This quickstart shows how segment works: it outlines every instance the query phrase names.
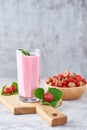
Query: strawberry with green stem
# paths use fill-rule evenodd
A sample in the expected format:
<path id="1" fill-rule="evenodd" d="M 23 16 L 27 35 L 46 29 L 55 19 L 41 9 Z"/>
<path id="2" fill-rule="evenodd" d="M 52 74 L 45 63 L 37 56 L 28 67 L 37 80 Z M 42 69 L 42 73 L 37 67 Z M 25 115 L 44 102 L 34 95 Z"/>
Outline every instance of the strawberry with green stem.
<path id="1" fill-rule="evenodd" d="M 58 101 L 62 98 L 62 94 L 63 94 L 61 90 L 54 88 L 48 88 L 47 92 L 45 92 L 43 88 L 36 88 L 34 91 L 34 95 L 35 97 L 40 99 L 42 103 L 42 104 L 47 105 L 51 105 L 49 106 L 55 107 Z"/>
<path id="2" fill-rule="evenodd" d="M 18 84 L 15 82 L 10 83 L 12 84 L 5 85 L 3 86 L 1 91 L 1 95 L 6 95 L 4 96 L 8 95 L 17 94 L 18 92 Z"/>

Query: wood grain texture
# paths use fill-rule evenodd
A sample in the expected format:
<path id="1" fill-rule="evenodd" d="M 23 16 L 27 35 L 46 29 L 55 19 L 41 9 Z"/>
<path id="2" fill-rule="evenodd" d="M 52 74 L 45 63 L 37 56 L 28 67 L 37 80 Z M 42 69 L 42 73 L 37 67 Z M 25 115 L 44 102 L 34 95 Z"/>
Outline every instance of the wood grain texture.
<path id="1" fill-rule="evenodd" d="M 61 125 L 67 123 L 67 116 L 63 114 L 55 109 L 53 107 L 39 104 L 37 104 L 36 111 L 37 115 L 38 113 L 42 118 L 48 122 L 50 126 L 54 126 Z"/>
<path id="2" fill-rule="evenodd" d="M 16 115 L 19 114 L 27 114 L 32 113 L 30 114 L 35 113 L 36 113 L 36 103 L 24 103 L 18 100 L 18 95 L 4 96 L 0 95 L 0 102 L 6 106 L 12 113 Z"/>
<path id="3" fill-rule="evenodd" d="M 42 105 L 41 102 L 31 103 L 24 103 L 18 100 L 18 95 L 4 96 L 0 95 L 0 102 L 9 109 L 12 113 L 16 115 L 19 114 L 31 114 L 35 113 L 39 114 L 42 118 L 48 122 L 50 126 L 54 126 L 61 125 L 67 123 L 67 116 L 58 111 L 54 108 L 50 106 L 46 105 Z"/>

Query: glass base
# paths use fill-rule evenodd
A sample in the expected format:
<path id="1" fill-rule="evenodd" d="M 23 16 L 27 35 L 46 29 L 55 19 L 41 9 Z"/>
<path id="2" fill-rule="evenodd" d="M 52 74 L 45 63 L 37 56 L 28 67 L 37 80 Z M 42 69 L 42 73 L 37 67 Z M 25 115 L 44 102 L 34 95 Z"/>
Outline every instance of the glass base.
<path id="1" fill-rule="evenodd" d="M 20 96 L 19 95 L 19 100 L 25 103 L 27 103 L 38 102 L 40 100 L 38 99 L 33 97 L 33 98 L 26 97 Z"/>

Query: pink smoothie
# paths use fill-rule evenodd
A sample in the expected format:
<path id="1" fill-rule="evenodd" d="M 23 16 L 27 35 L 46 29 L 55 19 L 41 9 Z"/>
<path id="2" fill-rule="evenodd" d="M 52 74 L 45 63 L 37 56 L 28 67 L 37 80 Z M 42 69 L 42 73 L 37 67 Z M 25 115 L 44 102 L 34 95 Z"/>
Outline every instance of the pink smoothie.
<path id="1" fill-rule="evenodd" d="M 20 96 L 32 98 L 33 96 L 33 90 L 37 87 L 39 86 L 40 80 L 40 55 L 38 54 L 27 56 L 26 56 L 19 51 L 17 51 L 17 74 L 18 78 L 19 94 Z"/>

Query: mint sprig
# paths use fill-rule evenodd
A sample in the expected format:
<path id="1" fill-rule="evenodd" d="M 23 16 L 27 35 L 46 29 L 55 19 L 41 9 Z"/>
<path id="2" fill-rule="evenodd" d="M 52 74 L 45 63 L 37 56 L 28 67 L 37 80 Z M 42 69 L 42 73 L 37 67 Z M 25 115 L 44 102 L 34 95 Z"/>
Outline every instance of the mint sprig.
<path id="1" fill-rule="evenodd" d="M 29 52 L 23 49 L 19 49 L 17 50 L 21 51 L 24 55 L 29 56 L 31 54 Z"/>
<path id="2" fill-rule="evenodd" d="M 45 92 L 43 88 L 36 88 L 34 91 L 34 95 L 35 97 L 40 99 L 42 103 L 42 104 L 46 105 L 50 105 L 50 106 L 54 107 L 58 104 L 57 103 L 62 97 L 63 92 L 61 90 L 54 88 L 48 88 L 47 93 L 51 93 L 53 97 L 53 100 L 50 102 L 46 102 L 43 97 L 44 97 Z"/>

